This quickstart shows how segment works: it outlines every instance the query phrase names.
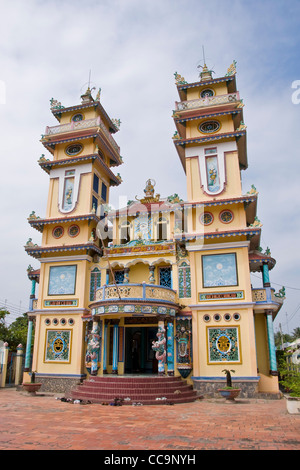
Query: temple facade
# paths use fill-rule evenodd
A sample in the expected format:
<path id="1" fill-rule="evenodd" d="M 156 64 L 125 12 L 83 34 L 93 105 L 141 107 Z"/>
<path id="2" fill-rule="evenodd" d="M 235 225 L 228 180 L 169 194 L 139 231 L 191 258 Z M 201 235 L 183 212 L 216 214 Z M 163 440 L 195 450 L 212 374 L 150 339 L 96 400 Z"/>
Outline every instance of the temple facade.
<path id="1" fill-rule="evenodd" d="M 202 395 L 213 395 L 225 380 L 224 369 L 234 370 L 233 382 L 241 388 L 243 396 L 254 397 L 261 393 L 277 396 L 279 392 L 273 328 L 273 321 L 282 305 L 284 292 L 275 293 L 270 283 L 269 272 L 276 263 L 269 249 L 260 247 L 261 223 L 256 215 L 258 193 L 254 185 L 243 193 L 241 179 L 242 171 L 247 169 L 246 127 L 243 118 L 243 103 L 236 86 L 236 69 L 234 61 L 224 76 L 215 79 L 205 64 L 197 81 L 190 84 L 176 72 L 175 79 L 179 99 L 173 112 L 175 130 L 173 141 L 186 177 L 187 200 L 181 199 L 180 193 L 167 196 L 158 194 L 159 183 L 149 178 L 143 187 L 135 187 L 135 195 L 125 206 L 112 211 L 109 205 L 110 190 L 123 181 L 114 168 L 124 163 L 114 136 L 119 130 L 120 121 L 109 117 L 101 104 L 100 89 L 95 99 L 89 87 L 78 105 L 66 107 L 51 99 L 51 110 L 59 125 L 47 127 L 41 141 L 47 153 L 39 158 L 39 165 L 49 176 L 49 189 L 46 215 L 42 218 L 31 212 L 28 221 L 31 226 L 43 234 L 41 245 L 36 245 L 30 238 L 25 247 L 26 252 L 40 262 L 39 269 L 28 268 L 28 276 L 32 283 L 28 318 L 29 322 L 25 374 L 32 370 L 46 390 L 66 391 L 90 376 L 119 375 L 179 376 L 185 379 Z M 251 288 L 250 272 L 261 272 L 261 288 Z M 33 358 L 29 355 L 34 331 Z"/>

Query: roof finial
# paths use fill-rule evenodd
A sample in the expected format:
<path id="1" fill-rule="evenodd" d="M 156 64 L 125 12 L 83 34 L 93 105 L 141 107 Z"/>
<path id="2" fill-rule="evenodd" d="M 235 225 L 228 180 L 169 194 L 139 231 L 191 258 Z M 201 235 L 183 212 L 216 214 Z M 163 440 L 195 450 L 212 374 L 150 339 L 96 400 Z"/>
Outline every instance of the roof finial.
<path id="1" fill-rule="evenodd" d="M 214 73 L 214 71 L 213 70 L 209 70 L 206 64 L 206 61 L 204 47 L 202 44 L 203 62 L 203 67 L 202 65 L 198 65 L 198 68 L 202 68 L 202 70 L 200 73 L 201 82 L 203 80 L 208 80 L 212 79 L 212 73 Z"/>

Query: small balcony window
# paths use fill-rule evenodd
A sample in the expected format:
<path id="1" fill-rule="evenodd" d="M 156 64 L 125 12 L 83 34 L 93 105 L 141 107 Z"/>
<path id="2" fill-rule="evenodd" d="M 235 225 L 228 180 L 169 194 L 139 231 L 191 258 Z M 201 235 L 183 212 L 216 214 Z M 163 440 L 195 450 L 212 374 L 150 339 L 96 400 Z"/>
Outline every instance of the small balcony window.
<path id="1" fill-rule="evenodd" d="M 172 268 L 170 267 L 161 267 L 159 270 L 159 284 L 162 286 L 172 288 Z"/>

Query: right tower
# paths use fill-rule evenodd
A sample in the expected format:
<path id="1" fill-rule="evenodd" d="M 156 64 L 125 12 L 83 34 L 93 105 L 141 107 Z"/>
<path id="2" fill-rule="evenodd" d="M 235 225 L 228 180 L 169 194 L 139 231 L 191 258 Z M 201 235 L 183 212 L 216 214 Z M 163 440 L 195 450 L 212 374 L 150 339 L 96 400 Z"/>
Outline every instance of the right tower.
<path id="1" fill-rule="evenodd" d="M 236 86 L 236 65 L 235 60 L 222 78 L 213 78 L 212 73 L 204 63 L 198 82 L 188 83 L 176 71 L 175 76 L 179 98 L 173 116 L 176 129 L 173 140 L 185 172 L 187 181 L 187 201 L 185 205 L 186 223 L 183 231 L 173 236 L 184 246 L 189 256 L 191 271 L 191 302 L 186 308 L 192 316 L 193 358 L 193 386 L 203 393 L 211 392 L 219 387 L 224 378 L 224 369 L 234 369 L 233 381 L 241 387 L 245 395 L 253 396 L 258 392 L 272 393 L 274 397 L 279 395 L 273 325 L 273 321 L 282 305 L 283 293 L 276 294 L 270 285 L 269 270 L 276 265 L 268 247 L 264 253 L 260 245 L 261 224 L 256 215 L 257 191 L 253 185 L 245 195 L 242 191 L 241 170 L 247 170 L 246 127 L 243 120 L 243 104 Z M 262 287 L 258 289 L 251 288 L 250 271 L 260 271 L 262 275 Z"/>

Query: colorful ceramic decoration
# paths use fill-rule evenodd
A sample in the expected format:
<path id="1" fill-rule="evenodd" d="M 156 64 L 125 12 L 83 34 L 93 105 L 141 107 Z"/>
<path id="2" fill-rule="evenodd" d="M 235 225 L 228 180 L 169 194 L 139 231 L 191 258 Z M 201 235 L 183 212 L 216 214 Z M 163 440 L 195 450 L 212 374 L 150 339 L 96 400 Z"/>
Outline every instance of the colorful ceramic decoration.
<path id="1" fill-rule="evenodd" d="M 68 265 L 66 266 L 54 266 L 50 267 L 49 278 L 49 282 L 48 295 L 71 295 L 75 294 L 76 273 L 77 265 Z"/>
<path id="2" fill-rule="evenodd" d="M 231 253 L 229 254 L 207 255 L 202 255 L 203 271 L 203 287 L 229 286 L 233 286 L 238 284 L 237 278 L 236 257 L 236 253 Z"/>
<path id="3" fill-rule="evenodd" d="M 46 330 L 46 346 L 44 362 L 70 362 L 71 339 L 71 335 L 72 331 L 70 330 Z"/>

